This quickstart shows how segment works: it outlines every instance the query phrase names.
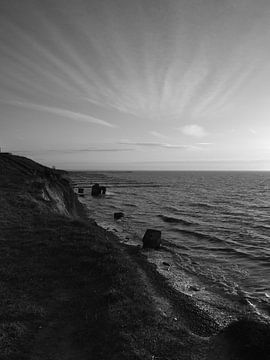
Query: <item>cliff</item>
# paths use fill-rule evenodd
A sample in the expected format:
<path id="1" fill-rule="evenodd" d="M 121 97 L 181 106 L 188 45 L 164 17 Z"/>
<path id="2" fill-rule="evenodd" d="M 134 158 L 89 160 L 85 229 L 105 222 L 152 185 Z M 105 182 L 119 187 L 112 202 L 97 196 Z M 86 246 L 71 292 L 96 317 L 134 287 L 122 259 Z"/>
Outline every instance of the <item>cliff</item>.
<path id="1" fill-rule="evenodd" d="M 36 204 L 40 211 L 45 213 L 52 212 L 62 215 L 79 218 L 84 216 L 84 210 L 82 205 L 78 200 L 77 196 L 72 189 L 66 172 L 59 170 L 49 168 L 39 164 L 27 158 L 19 156 L 12 155 L 8 153 L 0 153 L 0 179 L 2 187 L 10 189 L 14 194 L 20 192 L 20 196 L 28 199 L 28 201 Z"/>
<path id="2" fill-rule="evenodd" d="M 66 172 L 47 168 L 26 158 L 0 153 L 0 348 L 0 360 L 64 360 L 105 359 L 160 360 L 187 359 L 214 360 L 253 359 L 258 352 L 261 360 L 266 360 L 269 353 L 269 326 L 252 320 L 233 324 L 220 333 L 216 323 L 196 307 L 192 299 L 171 289 L 165 279 L 155 271 L 155 266 L 147 262 L 139 248 L 125 247 L 119 243 L 117 237 L 101 228 L 86 218 L 84 209 L 71 188 Z"/>

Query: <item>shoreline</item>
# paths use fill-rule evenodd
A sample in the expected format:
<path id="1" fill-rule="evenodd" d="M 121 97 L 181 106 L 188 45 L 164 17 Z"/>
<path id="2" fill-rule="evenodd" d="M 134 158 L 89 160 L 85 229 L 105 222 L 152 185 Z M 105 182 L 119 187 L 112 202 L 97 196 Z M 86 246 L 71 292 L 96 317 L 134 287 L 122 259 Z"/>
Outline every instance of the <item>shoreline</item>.
<path id="1" fill-rule="evenodd" d="M 140 244 L 144 232 L 149 226 L 162 231 L 164 238 L 163 242 L 168 251 L 163 253 L 153 252 L 148 256 L 150 261 L 155 263 L 159 271 L 167 277 L 171 284 L 181 291 L 197 299 L 207 312 L 207 307 L 213 310 L 216 303 L 217 313 L 221 308 L 219 304 L 223 303 L 224 317 L 231 315 L 231 319 L 223 321 L 222 316 L 217 315 L 224 325 L 240 316 L 250 312 L 269 320 L 269 304 L 266 292 L 259 295 L 257 289 L 264 284 L 266 289 L 267 276 L 258 278 L 258 283 L 254 282 L 256 272 L 250 274 L 253 278 L 249 278 L 249 266 L 253 267 L 252 262 L 246 263 L 241 267 L 234 257 L 231 264 L 231 255 L 225 256 L 222 248 L 217 258 L 213 256 L 208 267 L 207 247 L 213 246 L 206 243 L 200 244 L 200 237 L 197 238 L 197 245 L 194 241 L 195 236 L 191 239 L 191 250 L 189 254 L 188 235 L 175 235 L 168 227 L 167 221 L 159 223 L 157 219 L 161 218 L 160 212 L 165 213 L 163 207 L 159 211 L 158 204 L 153 209 L 153 216 L 150 208 L 146 205 L 145 214 L 141 211 L 144 207 L 142 198 L 138 192 L 133 192 L 132 188 L 123 192 L 123 197 L 121 190 L 114 192 L 112 183 L 131 182 L 131 188 L 133 184 L 131 178 L 110 178 L 108 174 L 103 174 L 103 183 L 107 185 L 114 195 L 109 194 L 99 199 L 91 199 L 89 189 L 85 189 L 85 197 L 81 197 L 83 203 L 89 206 L 89 215 L 95 218 L 98 224 L 120 236 L 122 242 L 134 245 Z M 79 180 L 82 187 L 97 180 L 93 173 L 88 179 L 86 175 L 71 173 L 72 178 L 75 182 Z M 125 211 L 125 217 L 119 221 L 113 221 L 113 211 Z M 206 253 L 200 258 L 200 250 L 196 253 L 198 243 Z M 150 193 L 147 203 L 155 200 Z M 183 209 L 179 216 L 181 220 L 184 216 Z M 162 262 L 168 263 L 170 268 L 164 266 Z M 268 273 L 266 267 L 264 275 Z M 132 199 L 134 195 L 139 198 Z M 252 280 L 254 284 L 252 291 Z M 192 249 L 193 244 L 195 250 Z"/>
<path id="2" fill-rule="evenodd" d="M 246 316 L 253 316 L 259 320 L 266 321 L 270 320 L 269 316 L 261 312 L 251 303 L 244 297 L 241 299 L 232 299 L 231 294 L 224 297 L 224 293 L 211 292 L 205 289 L 204 285 L 199 285 L 198 280 L 192 280 L 192 275 L 187 273 L 179 268 L 175 263 L 174 257 L 177 256 L 172 250 L 172 245 L 164 239 L 160 250 L 146 250 L 142 249 L 141 240 L 138 235 L 124 232 L 122 234 L 115 228 L 122 225 L 106 223 L 102 221 L 99 226 L 112 233 L 118 238 L 120 243 L 127 248 L 136 249 L 135 253 L 139 252 L 146 262 L 153 265 L 156 271 L 173 290 L 190 299 L 200 311 L 204 312 L 216 323 L 218 328 L 221 329 L 228 325 L 233 321 Z M 182 258 L 180 261 L 184 261 Z"/>

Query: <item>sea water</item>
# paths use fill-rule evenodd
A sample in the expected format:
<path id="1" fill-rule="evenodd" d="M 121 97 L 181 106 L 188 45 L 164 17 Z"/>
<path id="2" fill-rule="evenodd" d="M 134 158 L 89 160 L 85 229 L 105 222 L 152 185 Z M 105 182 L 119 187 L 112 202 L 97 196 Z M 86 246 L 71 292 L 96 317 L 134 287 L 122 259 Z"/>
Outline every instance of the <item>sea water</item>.
<path id="1" fill-rule="evenodd" d="M 133 246 L 142 246 L 142 236 L 147 228 L 162 230 L 163 247 L 161 251 L 145 251 L 148 260 L 156 264 L 158 271 L 164 275 L 173 287 L 189 296 L 193 297 L 201 308 L 216 318 L 220 323 L 224 323 L 244 312 L 252 312 L 264 317 L 270 317 L 270 172 L 184 172 L 180 171 L 162 172 L 134 171 L 136 172 L 71 172 L 74 187 L 79 186 L 84 188 L 85 195 L 81 200 L 87 205 L 89 216 L 95 218 L 98 224 L 116 233 L 125 242 Z M 91 196 L 91 187 L 95 182 L 107 187 L 107 195 L 95 198 Z M 122 211 L 126 215 L 119 221 L 114 221 L 112 213 Z"/>

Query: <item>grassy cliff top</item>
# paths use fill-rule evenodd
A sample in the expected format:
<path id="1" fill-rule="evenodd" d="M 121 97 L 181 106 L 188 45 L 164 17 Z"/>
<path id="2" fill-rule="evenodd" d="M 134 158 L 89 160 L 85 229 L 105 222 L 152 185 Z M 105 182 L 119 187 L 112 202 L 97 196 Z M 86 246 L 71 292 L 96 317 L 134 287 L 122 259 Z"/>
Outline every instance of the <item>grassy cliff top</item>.
<path id="1" fill-rule="evenodd" d="M 0 166 L 1 172 L 5 171 L 4 174 L 7 175 L 13 175 L 30 176 L 34 174 L 39 175 L 44 175 L 51 172 L 62 172 L 64 171 L 55 170 L 48 167 L 42 165 L 28 158 L 21 156 L 14 155 L 10 153 L 0 153 Z"/>

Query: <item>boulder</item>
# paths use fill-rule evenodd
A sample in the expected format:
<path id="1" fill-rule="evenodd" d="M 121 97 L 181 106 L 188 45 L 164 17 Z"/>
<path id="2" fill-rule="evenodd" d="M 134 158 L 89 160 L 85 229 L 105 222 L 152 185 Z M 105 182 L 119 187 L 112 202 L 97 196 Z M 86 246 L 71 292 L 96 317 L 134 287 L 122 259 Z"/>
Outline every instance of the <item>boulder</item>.
<path id="1" fill-rule="evenodd" d="M 246 319 L 242 319 L 231 324 L 224 330 L 224 335 L 231 340 L 235 348 L 236 352 L 241 359 L 256 359 L 264 360 L 269 359 L 270 351 L 270 325 L 256 320 Z"/>
<path id="2" fill-rule="evenodd" d="M 106 188 L 105 186 L 101 186 L 97 183 L 95 183 L 92 187 L 91 195 L 94 196 L 98 196 L 102 194 L 105 194 L 106 192 Z"/>
<path id="3" fill-rule="evenodd" d="M 160 248 L 161 242 L 161 231 L 153 229 L 147 229 L 144 235 L 142 240 L 143 242 L 143 248 L 151 248 L 156 249 Z"/>
<path id="4" fill-rule="evenodd" d="M 257 359 L 264 360 L 269 359 L 270 349 L 270 323 L 268 322 L 260 321 L 256 319 L 245 318 L 235 321 L 230 324 L 217 335 L 216 336 L 208 357 L 209 360 L 223 359 L 216 354 L 225 353 L 229 350 L 230 357 L 224 357 L 224 359 L 251 360 Z"/>
<path id="5" fill-rule="evenodd" d="M 163 262 L 162 264 L 166 266 L 172 266 L 170 264 L 164 261 Z"/>
<path id="6" fill-rule="evenodd" d="M 80 195 L 84 194 L 84 188 L 78 188 L 78 194 Z"/>
<path id="7" fill-rule="evenodd" d="M 114 220 L 118 220 L 122 218 L 123 216 L 124 218 L 124 213 L 122 212 L 117 212 L 115 213 L 114 214 Z"/>
<path id="8" fill-rule="evenodd" d="M 99 196 L 101 193 L 100 187 L 98 183 L 97 183 L 92 186 L 91 195 L 94 196 Z"/>
<path id="9" fill-rule="evenodd" d="M 100 190 L 101 194 L 105 194 L 104 195 L 106 194 L 106 187 L 104 186 L 100 186 Z"/>

